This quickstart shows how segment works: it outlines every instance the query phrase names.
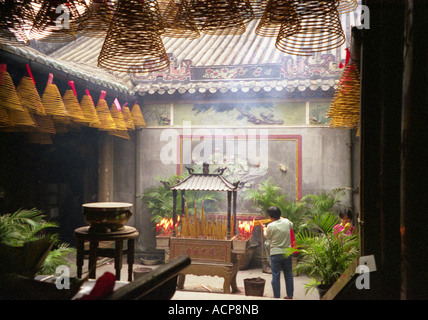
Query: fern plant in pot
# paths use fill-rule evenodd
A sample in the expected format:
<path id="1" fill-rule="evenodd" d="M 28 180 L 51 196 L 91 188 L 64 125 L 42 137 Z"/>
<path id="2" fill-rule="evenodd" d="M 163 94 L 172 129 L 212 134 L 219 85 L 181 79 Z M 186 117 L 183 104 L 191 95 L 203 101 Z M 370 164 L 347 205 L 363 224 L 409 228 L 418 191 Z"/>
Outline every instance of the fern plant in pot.
<path id="1" fill-rule="evenodd" d="M 311 279 L 305 286 L 306 293 L 313 289 L 317 288 L 321 297 L 336 281 L 347 268 L 359 255 L 359 238 L 357 233 L 346 235 L 342 233 L 335 233 L 333 228 L 338 222 L 337 216 L 332 213 L 326 213 L 322 214 L 317 214 L 308 222 L 312 227 L 311 231 L 305 230 L 296 236 L 296 240 L 297 250 L 300 255 L 300 259 L 295 269 L 299 273 L 308 275 Z M 289 248 L 285 250 L 285 254 L 289 255 L 296 251 L 296 248 Z"/>
<path id="2" fill-rule="evenodd" d="M 30 277 L 39 274 L 49 275 L 55 273 L 56 268 L 60 265 L 64 265 L 69 264 L 66 259 L 67 255 L 76 251 L 65 243 L 59 243 L 58 235 L 51 230 L 58 227 L 56 223 L 44 220 L 46 219 L 41 210 L 35 208 L 31 209 L 21 209 L 13 213 L 4 214 L 0 216 L 0 245 L 2 249 L 0 256 L 0 273 L 11 271 Z"/>
<path id="3" fill-rule="evenodd" d="M 265 215 L 267 218 L 267 210 L 269 207 L 278 205 L 286 196 L 282 191 L 282 188 L 274 183 L 271 177 L 261 182 L 256 189 L 247 189 L 243 195 L 243 198 L 252 202 L 255 207 L 259 210 L 261 214 Z"/>
<path id="4" fill-rule="evenodd" d="M 35 276 L 40 274 L 47 275 L 54 275 L 58 266 L 72 264 L 67 259 L 68 254 L 75 253 L 75 249 L 70 247 L 65 243 L 60 242 L 57 234 L 52 232 L 52 228 L 56 228 L 57 224 L 45 220 L 45 217 L 40 210 L 34 208 L 29 210 L 22 209 L 15 212 L 0 215 L 0 287 L 5 290 L 0 291 L 0 299 L 70 299 L 80 287 L 83 280 L 77 278 L 68 290 L 59 290 L 52 284 L 33 280 Z"/>

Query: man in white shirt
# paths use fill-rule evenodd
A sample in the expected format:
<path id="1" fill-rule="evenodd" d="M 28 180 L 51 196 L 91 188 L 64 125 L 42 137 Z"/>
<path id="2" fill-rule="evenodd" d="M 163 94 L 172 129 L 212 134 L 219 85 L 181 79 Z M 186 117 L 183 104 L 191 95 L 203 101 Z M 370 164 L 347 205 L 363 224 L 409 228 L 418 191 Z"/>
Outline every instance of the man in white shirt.
<path id="1" fill-rule="evenodd" d="M 280 298 L 280 275 L 282 270 L 284 273 L 287 295 L 284 299 L 292 299 L 294 292 L 294 282 L 292 270 L 292 256 L 285 257 L 284 253 L 284 249 L 291 246 L 291 241 L 290 232 L 293 228 L 293 223 L 287 219 L 281 217 L 281 212 L 279 208 L 273 205 L 272 207 L 268 208 L 267 212 L 272 222 L 269 223 L 267 227 L 263 226 L 265 238 L 270 241 L 270 255 L 272 278 L 271 285 L 272 283 L 273 293 L 275 298 Z"/>

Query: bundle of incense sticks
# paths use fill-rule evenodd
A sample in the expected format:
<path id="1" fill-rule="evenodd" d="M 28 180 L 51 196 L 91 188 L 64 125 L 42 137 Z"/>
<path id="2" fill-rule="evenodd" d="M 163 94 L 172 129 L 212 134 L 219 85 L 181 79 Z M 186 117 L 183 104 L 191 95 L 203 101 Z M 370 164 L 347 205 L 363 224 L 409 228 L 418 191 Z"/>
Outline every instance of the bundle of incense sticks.
<path id="1" fill-rule="evenodd" d="M 227 219 L 222 218 L 215 215 L 205 215 L 204 206 L 202 201 L 201 213 L 199 215 L 195 201 L 194 211 L 194 215 L 189 215 L 187 203 L 185 205 L 185 213 L 182 217 L 181 223 L 181 230 L 180 237 L 187 238 L 209 239 L 222 240 L 226 239 L 227 235 Z M 234 224 L 232 216 L 231 226 L 235 225 Z"/>

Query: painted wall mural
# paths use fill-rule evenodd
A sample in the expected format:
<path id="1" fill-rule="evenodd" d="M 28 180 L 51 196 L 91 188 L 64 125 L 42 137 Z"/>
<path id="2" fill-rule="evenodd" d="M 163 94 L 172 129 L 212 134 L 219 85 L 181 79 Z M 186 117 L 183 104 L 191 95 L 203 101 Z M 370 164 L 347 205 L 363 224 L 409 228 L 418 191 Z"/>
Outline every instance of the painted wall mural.
<path id="1" fill-rule="evenodd" d="M 172 109 L 171 104 L 158 104 L 154 105 L 143 105 L 142 110 L 143 116 L 148 127 L 152 126 L 168 126 L 172 125 L 171 118 L 172 120 Z"/>
<path id="2" fill-rule="evenodd" d="M 210 127 L 215 126 L 225 127 L 230 126 L 236 127 L 245 126 L 296 126 L 315 125 L 328 126 L 330 120 L 326 116 L 330 103 L 329 101 L 313 101 L 309 102 L 301 101 L 295 101 L 293 102 L 260 102 L 254 103 L 250 102 L 236 103 L 207 103 L 185 104 L 171 104 L 143 105 L 142 112 L 148 127 L 169 126 L 182 126 L 184 122 L 191 122 L 192 126 L 206 126 Z"/>
<path id="3" fill-rule="evenodd" d="M 309 117 L 310 124 L 319 125 L 328 125 L 330 121 L 330 119 L 326 117 L 328 111 L 330 106 L 330 103 L 320 102 L 311 102 L 310 105 L 310 119 Z"/>

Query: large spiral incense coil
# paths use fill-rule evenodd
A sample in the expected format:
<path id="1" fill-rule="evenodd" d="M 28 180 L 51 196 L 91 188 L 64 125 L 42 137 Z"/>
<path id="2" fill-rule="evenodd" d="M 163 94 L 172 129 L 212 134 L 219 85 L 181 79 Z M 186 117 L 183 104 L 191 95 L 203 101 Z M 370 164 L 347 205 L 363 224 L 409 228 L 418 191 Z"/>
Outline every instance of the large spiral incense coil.
<path id="1" fill-rule="evenodd" d="M 341 127 L 354 128 L 358 127 L 360 118 L 359 116 L 360 112 L 360 77 L 357 66 L 354 64 L 347 64 L 339 81 L 338 86 L 328 112 L 326 116 L 331 119 L 329 126 L 335 128 Z"/>
<path id="2" fill-rule="evenodd" d="M 76 39 L 76 32 L 82 29 L 82 23 L 89 18 L 90 12 L 85 0 L 61 1 L 40 0 L 35 2 L 40 7 L 34 19 L 34 22 L 29 35 L 31 39 L 49 42 L 68 42 Z"/>
<path id="3" fill-rule="evenodd" d="M 29 45 L 29 40 L 26 34 L 26 29 L 29 29 L 34 20 L 34 10 L 31 1 L 27 0 L 0 0 L 0 44 L 7 44 L 15 46 Z"/>
<path id="4" fill-rule="evenodd" d="M 117 99 L 116 99 L 111 106 L 110 111 L 112 117 L 115 123 L 117 132 L 118 131 L 127 131 L 127 127 L 122 113 L 121 108 L 118 103 Z"/>
<path id="5" fill-rule="evenodd" d="M 127 131 L 127 127 L 121 110 L 117 100 L 117 98 L 112 105 L 110 109 L 111 114 L 114 121 L 116 125 L 116 129 L 114 131 L 110 131 L 109 134 L 128 140 L 130 140 L 130 137 Z"/>
<path id="6" fill-rule="evenodd" d="M 163 20 L 158 6 L 156 0 L 126 1 L 121 0 L 118 4 L 100 53 L 98 60 L 98 66 L 109 70 L 121 72 L 127 72 L 131 67 L 134 72 L 140 73 L 161 70 L 169 66 L 169 60 L 167 55 L 160 35 L 164 30 Z"/>
<path id="7" fill-rule="evenodd" d="M 167 5 L 163 15 L 165 26 L 165 31 L 163 35 L 167 37 L 196 39 L 196 38 L 200 37 L 200 33 L 198 29 L 191 13 L 189 9 L 190 6 L 187 0 L 182 0 L 179 4 L 174 0 L 170 0 Z"/>
<path id="8" fill-rule="evenodd" d="M 135 103 L 132 108 L 131 111 L 132 118 L 135 126 L 135 128 L 139 128 L 146 127 L 146 123 L 145 121 L 139 105 L 136 103 Z"/>
<path id="9" fill-rule="evenodd" d="M 49 78 L 42 97 L 42 103 L 45 109 L 46 114 L 53 116 L 55 120 L 66 123 L 68 122 L 68 114 L 57 86 L 53 82 L 53 74 L 49 74 Z"/>
<path id="10" fill-rule="evenodd" d="M 131 112 L 126 103 L 122 108 L 122 112 L 125 123 L 128 130 L 135 130 L 135 128 L 134 121 L 133 121 Z"/>
<path id="11" fill-rule="evenodd" d="M 277 37 L 279 32 L 282 25 L 287 26 L 296 26 L 296 32 L 300 29 L 298 28 L 300 20 L 297 12 L 295 2 L 294 0 L 269 0 L 265 8 L 263 15 L 258 24 L 256 28 L 255 33 L 260 36 L 269 37 Z"/>
<path id="12" fill-rule="evenodd" d="M 124 131 L 117 130 L 113 131 L 109 131 L 109 134 L 114 136 L 122 138 L 128 140 L 130 140 L 130 137 L 127 131 Z"/>
<path id="13" fill-rule="evenodd" d="M 342 45 L 345 41 L 345 37 L 337 9 L 338 0 L 316 0 L 296 1 L 296 9 L 300 19 L 299 24 L 293 25 L 282 24 L 275 45 L 277 49 L 285 53 L 296 55 L 307 56 L 311 55 L 316 52 L 319 52 L 336 48 Z"/>
<path id="14" fill-rule="evenodd" d="M 9 120 L 11 127 L 11 131 L 25 131 L 25 127 L 33 127 L 37 126 L 33 118 L 27 108 L 23 108 L 23 110 L 21 111 L 13 109 L 10 109 L 6 110 L 8 115 Z"/>
<path id="15" fill-rule="evenodd" d="M 28 76 L 23 76 L 19 84 L 16 89 L 17 92 L 23 107 L 28 108 L 30 112 L 35 113 L 41 115 L 46 115 L 46 113 L 42 103 L 42 101 L 32 78 Z"/>
<path id="16" fill-rule="evenodd" d="M 34 113 L 33 112 L 32 116 L 36 124 L 36 131 L 43 133 L 56 134 L 56 131 L 52 116 L 45 115 L 41 115 Z"/>
<path id="17" fill-rule="evenodd" d="M 79 124 L 83 124 L 88 123 L 84 116 L 77 98 L 75 90 L 73 88 L 71 89 L 67 89 L 63 96 L 63 101 L 68 114 L 68 115 L 73 122 Z"/>
<path id="18" fill-rule="evenodd" d="M 0 107 L 0 128 L 2 128 L 10 126 L 10 123 L 8 115 L 6 109 L 2 107 Z"/>
<path id="19" fill-rule="evenodd" d="M 86 94 L 84 95 L 83 96 L 80 102 L 80 105 L 84 116 L 87 120 L 89 124 L 89 126 L 95 127 L 99 125 L 100 123 L 99 119 L 98 118 L 97 112 L 95 108 L 95 105 L 91 96 L 89 90 L 86 90 Z"/>
<path id="20" fill-rule="evenodd" d="M 343 14 L 348 13 L 353 11 L 358 8 L 358 4 L 357 0 L 339 0 L 338 6 L 337 9 L 339 13 L 339 14 Z"/>
<path id="21" fill-rule="evenodd" d="M 216 1 L 204 0 L 190 0 L 190 10 L 201 33 L 213 35 L 219 34 L 226 35 L 230 34 L 237 35 L 245 32 L 245 23 L 251 21 L 254 17 L 250 3 L 246 0 L 220 0 Z"/>
<path id="22" fill-rule="evenodd" d="M 87 37 L 102 38 L 106 36 L 110 23 L 113 17 L 114 11 L 114 2 L 105 0 L 93 0 L 89 8 L 89 18 L 81 23 L 79 35 Z"/>
<path id="23" fill-rule="evenodd" d="M 17 93 L 12 79 L 7 71 L 7 67 L 6 64 L 0 64 L 0 107 L 11 110 L 23 111 L 22 104 L 19 97 Z"/>
<path id="24" fill-rule="evenodd" d="M 265 11 L 266 6 L 268 2 L 268 0 L 249 0 L 253 13 L 254 17 L 254 19 L 261 19 Z"/>
<path id="25" fill-rule="evenodd" d="M 95 124 L 90 125 L 103 131 L 112 131 L 116 130 L 116 125 L 113 119 L 106 100 L 105 99 L 106 92 L 102 91 L 96 107 L 96 109 L 99 121 L 99 124 L 93 125 Z"/>

